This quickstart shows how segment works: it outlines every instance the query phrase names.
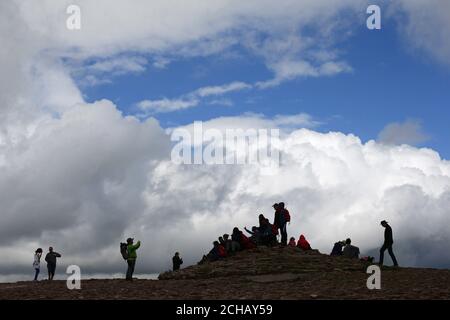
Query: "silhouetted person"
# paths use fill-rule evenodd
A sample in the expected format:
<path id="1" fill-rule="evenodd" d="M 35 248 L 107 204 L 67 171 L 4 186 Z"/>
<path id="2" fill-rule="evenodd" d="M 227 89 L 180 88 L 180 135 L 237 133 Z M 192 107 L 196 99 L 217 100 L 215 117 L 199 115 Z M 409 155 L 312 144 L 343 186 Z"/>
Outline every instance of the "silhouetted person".
<path id="1" fill-rule="evenodd" d="M 351 239 L 349 238 L 345 241 L 346 245 L 342 254 L 345 257 L 350 258 L 354 259 L 352 258 L 358 259 L 359 257 L 360 251 L 358 247 L 351 245 Z"/>
<path id="2" fill-rule="evenodd" d="M 133 243 L 134 239 L 132 238 L 128 238 L 127 241 L 127 249 L 128 253 L 127 262 L 128 266 L 126 276 L 126 280 L 132 281 L 136 263 L 137 255 L 136 250 L 140 247 L 141 243 L 139 240 L 135 245 Z"/>
<path id="3" fill-rule="evenodd" d="M 53 247 L 49 247 L 49 251 L 46 255 L 45 260 L 47 262 L 48 274 L 48 280 L 53 280 L 55 274 L 56 268 L 57 258 L 61 257 L 62 256 L 58 253 L 53 251 Z"/>
<path id="4" fill-rule="evenodd" d="M 236 252 L 240 250 L 240 244 L 237 242 L 230 239 L 228 234 L 224 234 L 223 237 L 224 242 L 225 240 L 225 248 L 227 252 L 228 253 L 232 253 Z"/>
<path id="5" fill-rule="evenodd" d="M 342 251 L 345 244 L 345 241 L 339 241 L 334 244 L 332 251 L 330 255 L 333 256 L 340 256 L 344 253 Z"/>
<path id="6" fill-rule="evenodd" d="M 235 241 L 239 243 L 241 250 L 248 249 L 252 249 L 256 247 L 255 243 L 253 242 L 246 236 L 236 227 L 233 230 L 232 237 L 232 241 Z"/>
<path id="7" fill-rule="evenodd" d="M 173 267 L 173 271 L 179 270 L 181 265 L 183 264 L 183 260 L 180 257 L 179 252 L 176 252 L 173 258 L 172 257 Z"/>
<path id="8" fill-rule="evenodd" d="M 250 240 L 257 244 L 257 245 L 261 244 L 261 235 L 258 227 L 254 226 L 253 226 L 251 231 L 244 227 L 245 231 L 251 235 Z"/>
<path id="9" fill-rule="evenodd" d="M 217 241 L 214 241 L 213 243 L 213 247 L 210 251 L 207 256 L 207 259 L 212 262 L 221 259 L 225 258 L 227 256 L 225 248 Z"/>
<path id="10" fill-rule="evenodd" d="M 385 228 L 384 239 L 384 243 L 380 250 L 380 258 L 379 262 L 380 266 L 382 266 L 384 261 L 384 253 L 386 249 L 387 249 L 390 256 L 394 264 L 394 266 L 398 266 L 398 263 L 394 254 L 393 249 L 393 242 L 394 244 L 393 237 L 393 232 L 387 221 L 383 220 L 380 224 Z"/>
<path id="11" fill-rule="evenodd" d="M 281 202 L 280 203 L 272 205 L 275 211 L 274 218 L 274 222 L 273 224 L 280 230 L 281 240 L 281 244 L 285 246 L 287 245 L 287 233 L 286 226 L 287 222 L 286 217 L 286 212 L 285 214 L 286 209 L 284 208 L 284 204 L 285 203 Z"/>
<path id="12" fill-rule="evenodd" d="M 34 281 L 36 281 L 38 280 L 38 276 L 40 272 L 40 260 L 43 252 L 42 248 L 39 248 L 35 251 L 34 258 L 33 266 L 35 270 L 35 274 Z"/>
<path id="13" fill-rule="evenodd" d="M 223 236 L 219 236 L 221 237 L 218 237 L 218 240 L 221 245 L 225 247 L 226 247 L 226 244 L 224 238 L 223 240 Z"/>
<path id="14" fill-rule="evenodd" d="M 260 214 L 259 217 L 259 224 L 258 231 L 259 229 L 260 242 L 262 245 L 266 245 L 269 246 L 276 243 L 276 236 L 278 232 L 278 229 L 270 223 L 268 219 L 262 214 Z"/>
<path id="15" fill-rule="evenodd" d="M 288 246 L 292 247 L 296 247 L 296 241 L 294 237 L 291 237 L 289 242 L 288 245 Z"/>

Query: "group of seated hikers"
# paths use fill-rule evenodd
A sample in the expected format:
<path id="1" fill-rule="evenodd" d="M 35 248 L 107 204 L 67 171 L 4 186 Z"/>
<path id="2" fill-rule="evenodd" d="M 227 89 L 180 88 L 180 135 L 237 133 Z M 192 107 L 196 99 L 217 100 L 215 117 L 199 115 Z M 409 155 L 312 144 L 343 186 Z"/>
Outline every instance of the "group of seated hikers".
<path id="1" fill-rule="evenodd" d="M 286 225 L 290 220 L 289 212 L 284 206 L 284 202 L 272 205 L 275 210 L 274 222 L 272 225 L 269 221 L 262 213 L 258 216 L 259 226 L 253 226 L 250 230 L 244 227 L 249 236 L 245 235 L 238 227 L 235 227 L 231 235 L 225 234 L 217 239 L 219 240 L 213 242 L 213 247 L 206 256 L 205 254 L 199 264 L 220 260 L 239 251 L 256 248 L 258 246 L 272 246 L 279 245 L 299 248 L 304 251 L 309 251 L 313 249 L 302 233 L 297 241 L 293 236 L 287 244 L 287 236 Z M 358 259 L 368 262 L 373 262 L 374 257 L 359 257 L 360 253 L 359 248 L 351 244 L 351 239 L 349 238 L 343 241 L 339 241 L 335 243 L 330 256 L 341 256 L 352 259 Z M 278 242 L 277 235 L 281 235 L 281 241 Z"/>
<path id="2" fill-rule="evenodd" d="M 216 261 L 222 259 L 239 251 L 256 248 L 258 246 L 270 246 L 280 245 L 285 246 L 287 241 L 286 223 L 290 221 L 289 212 L 284 207 L 284 203 L 281 202 L 273 206 L 275 210 L 275 215 L 273 224 L 261 213 L 258 218 L 259 222 L 259 226 L 253 226 L 250 231 L 246 226 L 244 229 L 248 234 L 248 236 L 236 226 L 231 235 L 225 234 L 217 239 L 219 240 L 213 242 L 213 247 L 206 256 L 205 254 L 199 264 L 209 261 Z M 290 238 L 289 246 L 294 246 L 306 251 L 312 250 L 310 245 L 303 234 L 301 235 L 297 243 L 294 237 Z M 276 238 L 281 233 L 281 244 Z"/>
<path id="3" fill-rule="evenodd" d="M 359 248 L 351 244 L 351 239 L 349 238 L 347 239 L 343 241 L 339 241 L 334 244 L 332 251 L 330 254 L 332 256 L 341 256 L 352 259 L 359 259 L 362 261 L 368 262 L 372 263 L 374 261 L 374 257 L 367 256 L 359 258 L 360 252 Z"/>

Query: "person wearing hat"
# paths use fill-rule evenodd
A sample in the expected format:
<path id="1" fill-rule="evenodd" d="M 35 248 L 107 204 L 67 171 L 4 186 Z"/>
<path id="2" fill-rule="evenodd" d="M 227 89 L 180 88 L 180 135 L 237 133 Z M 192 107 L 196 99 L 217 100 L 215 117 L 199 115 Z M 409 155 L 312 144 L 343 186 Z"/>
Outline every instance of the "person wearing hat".
<path id="1" fill-rule="evenodd" d="M 385 228 L 384 239 L 384 243 L 380 250 L 380 254 L 379 265 L 382 266 L 384 261 L 384 253 L 387 249 L 390 256 L 393 262 L 396 267 L 398 266 L 398 263 L 394 254 L 393 249 L 393 242 L 394 244 L 393 237 L 393 232 L 387 221 L 383 220 L 380 225 Z"/>
<path id="2" fill-rule="evenodd" d="M 132 281 L 131 280 L 133 279 L 133 275 L 135 267 L 137 256 L 136 250 L 140 247 L 140 241 L 139 241 L 134 245 L 133 243 L 134 239 L 132 238 L 128 238 L 127 241 L 127 248 L 128 254 L 127 261 L 128 267 L 126 276 L 126 280 Z"/>

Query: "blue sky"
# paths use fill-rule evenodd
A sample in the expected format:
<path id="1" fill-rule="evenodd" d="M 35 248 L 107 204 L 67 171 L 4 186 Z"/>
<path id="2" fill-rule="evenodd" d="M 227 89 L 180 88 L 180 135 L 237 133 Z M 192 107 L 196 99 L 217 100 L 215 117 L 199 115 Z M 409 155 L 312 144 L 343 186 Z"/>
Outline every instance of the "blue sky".
<path id="1" fill-rule="evenodd" d="M 406 121 L 410 119 L 420 122 L 429 139 L 418 145 L 432 148 L 439 152 L 443 158 L 450 159 L 450 147 L 446 140 L 450 135 L 448 102 L 450 98 L 450 68 L 411 48 L 400 36 L 394 22 L 387 21 L 381 30 L 369 31 L 364 24 L 354 30 L 354 34 L 337 45 L 341 56 L 351 67 L 352 71 L 329 76 L 311 77 L 299 77 L 268 89 L 251 89 L 233 92 L 219 98 L 228 105 L 211 104 L 203 100 L 196 107 L 167 113 L 153 114 L 165 127 L 186 124 L 196 120 L 207 120 L 215 117 L 240 115 L 245 112 L 261 113 L 265 115 L 307 113 L 323 124 L 316 129 L 323 132 L 336 131 L 355 134 L 365 141 L 377 138 L 380 131 L 389 123 Z M 137 114 L 136 102 L 147 99 L 155 100 L 164 98 L 173 99 L 205 86 L 218 86 L 235 81 L 250 83 L 272 78 L 272 73 L 261 58 L 254 55 L 240 45 L 236 45 L 225 51 L 202 57 L 186 57 L 172 61 L 162 69 L 148 65 L 144 72 L 128 74 L 112 78 L 111 83 L 84 87 L 84 94 L 89 102 L 104 98 L 114 101 L 125 114 Z"/>

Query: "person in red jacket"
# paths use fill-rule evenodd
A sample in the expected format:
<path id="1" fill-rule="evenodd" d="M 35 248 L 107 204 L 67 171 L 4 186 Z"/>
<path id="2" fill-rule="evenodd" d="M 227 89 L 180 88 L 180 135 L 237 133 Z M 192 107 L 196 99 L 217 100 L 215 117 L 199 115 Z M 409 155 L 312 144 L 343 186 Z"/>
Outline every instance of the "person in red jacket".
<path id="1" fill-rule="evenodd" d="M 233 229 L 232 240 L 235 241 L 239 242 L 241 248 L 244 249 L 252 249 L 256 247 L 256 245 L 236 227 Z"/>
<path id="2" fill-rule="evenodd" d="M 306 239 L 304 235 L 302 234 L 299 239 L 297 245 L 297 247 L 301 248 L 304 252 L 305 251 L 311 250 L 311 247 L 309 243 Z"/>
<path id="3" fill-rule="evenodd" d="M 227 254 L 226 250 L 224 246 L 219 244 L 218 249 L 218 254 L 220 258 L 224 258 L 228 255 Z"/>
<path id="4" fill-rule="evenodd" d="M 244 249 L 252 249 L 256 247 L 255 243 L 253 242 L 246 236 L 241 232 L 241 244 Z"/>
<path id="5" fill-rule="evenodd" d="M 227 255 L 225 248 L 217 241 L 214 241 L 213 246 L 213 247 L 206 257 L 208 261 L 217 261 L 217 260 L 225 258 Z"/>

